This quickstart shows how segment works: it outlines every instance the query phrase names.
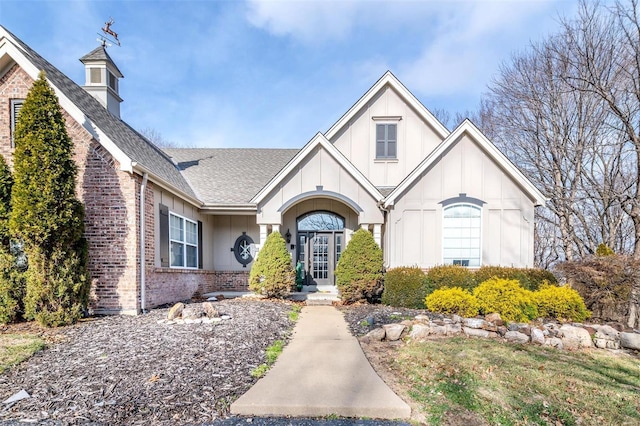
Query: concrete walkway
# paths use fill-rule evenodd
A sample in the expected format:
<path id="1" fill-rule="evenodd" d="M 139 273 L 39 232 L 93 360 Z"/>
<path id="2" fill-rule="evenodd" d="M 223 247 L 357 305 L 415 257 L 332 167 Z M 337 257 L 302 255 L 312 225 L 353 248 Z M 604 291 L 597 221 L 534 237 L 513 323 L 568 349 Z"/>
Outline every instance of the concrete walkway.
<path id="1" fill-rule="evenodd" d="M 303 308 L 293 333 L 293 337 L 269 372 L 235 402 L 231 406 L 231 413 L 239 415 L 311 417 L 333 415 L 348 417 L 361 417 L 387 419 L 410 418 L 410 408 L 377 375 L 364 355 L 356 338 L 352 336 L 341 313 L 332 306 L 308 306 Z"/>

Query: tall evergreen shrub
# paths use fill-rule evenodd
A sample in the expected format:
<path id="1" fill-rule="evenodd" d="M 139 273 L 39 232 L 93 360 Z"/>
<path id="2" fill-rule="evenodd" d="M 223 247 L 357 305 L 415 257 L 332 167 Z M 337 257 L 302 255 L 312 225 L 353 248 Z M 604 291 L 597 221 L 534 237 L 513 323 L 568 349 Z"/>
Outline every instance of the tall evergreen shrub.
<path id="1" fill-rule="evenodd" d="M 77 169 L 72 156 L 73 144 L 66 131 L 65 122 L 57 97 L 42 72 L 25 99 L 14 134 L 16 149 L 14 155 L 14 184 L 12 190 L 12 209 L 9 225 L 12 235 L 23 243 L 28 260 L 26 279 L 25 318 L 35 319 L 43 325 L 54 326 L 72 323 L 81 317 L 88 301 L 89 285 L 87 269 L 87 246 L 84 238 L 83 207 L 75 195 Z"/>
<path id="2" fill-rule="evenodd" d="M 9 219 L 11 208 L 11 190 L 13 183 L 13 178 L 4 157 L 0 156 L 0 323 L 7 323 L 11 322 L 21 315 L 24 309 L 23 302 L 25 287 L 23 271 L 17 260 L 16 251 L 18 246 L 11 243 L 11 238 L 9 230 Z"/>
<path id="3" fill-rule="evenodd" d="M 351 303 L 362 300 L 375 301 L 379 298 L 383 290 L 383 258 L 382 251 L 369 231 L 362 229 L 355 232 L 341 256 L 335 271 L 336 281 L 343 302 Z"/>
<path id="4" fill-rule="evenodd" d="M 295 285 L 295 272 L 291 264 L 291 258 L 287 249 L 285 240 L 279 232 L 272 232 L 267 238 L 256 259 L 251 268 L 249 280 L 249 289 L 254 292 L 269 297 L 283 297 L 287 295 Z"/>

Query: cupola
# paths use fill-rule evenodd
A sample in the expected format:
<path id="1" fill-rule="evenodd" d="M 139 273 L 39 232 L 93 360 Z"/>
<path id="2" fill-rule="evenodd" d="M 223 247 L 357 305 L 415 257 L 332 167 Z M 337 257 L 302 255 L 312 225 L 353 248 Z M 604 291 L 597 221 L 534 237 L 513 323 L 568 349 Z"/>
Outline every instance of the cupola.
<path id="1" fill-rule="evenodd" d="M 107 52 L 105 46 L 101 45 L 80 59 L 85 66 L 85 82 L 84 89 L 100 102 L 106 109 L 114 115 L 120 118 L 120 104 L 123 100 L 119 95 L 119 79 L 124 77 Z"/>

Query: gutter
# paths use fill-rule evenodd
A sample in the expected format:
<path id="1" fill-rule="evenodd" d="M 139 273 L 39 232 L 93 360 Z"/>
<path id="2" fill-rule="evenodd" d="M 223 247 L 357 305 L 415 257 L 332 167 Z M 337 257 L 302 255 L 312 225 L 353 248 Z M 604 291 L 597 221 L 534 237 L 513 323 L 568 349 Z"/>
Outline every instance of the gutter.
<path id="1" fill-rule="evenodd" d="M 141 288 L 140 292 L 141 302 L 141 310 L 143 314 L 146 313 L 146 272 L 145 241 L 145 194 L 148 178 L 148 173 L 144 172 L 143 179 L 140 188 L 140 207 L 139 212 L 140 228 L 140 284 Z"/>
<path id="2" fill-rule="evenodd" d="M 153 173 L 143 165 L 137 162 L 132 162 L 131 164 L 133 169 L 140 171 L 143 176 L 146 174 L 154 181 L 154 183 L 170 192 L 174 193 L 194 206 L 198 208 L 202 208 L 202 202 L 190 195 L 182 191 L 177 189 L 172 185 L 168 183 L 163 179 Z"/>

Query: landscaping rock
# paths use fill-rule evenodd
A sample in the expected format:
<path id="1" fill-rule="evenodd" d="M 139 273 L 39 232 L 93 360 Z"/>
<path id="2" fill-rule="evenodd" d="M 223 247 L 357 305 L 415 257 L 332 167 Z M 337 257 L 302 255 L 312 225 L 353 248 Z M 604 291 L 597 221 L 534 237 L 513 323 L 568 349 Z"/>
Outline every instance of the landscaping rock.
<path id="1" fill-rule="evenodd" d="M 420 315 L 416 315 L 414 319 L 417 321 L 425 323 L 429 324 L 428 323 L 430 322 L 430 318 L 427 315 L 419 314 Z"/>
<path id="2" fill-rule="evenodd" d="M 463 320 L 463 325 L 468 328 L 477 329 L 482 329 L 486 324 L 485 320 L 477 318 L 466 318 L 464 319 Z"/>
<path id="3" fill-rule="evenodd" d="M 623 332 L 619 334 L 620 340 L 620 345 L 624 348 L 638 350 L 640 350 L 640 334 L 631 332 Z"/>
<path id="4" fill-rule="evenodd" d="M 413 340 L 424 340 L 430 335 L 432 331 L 431 327 L 425 324 L 418 323 L 414 325 L 409 333 L 409 337 Z"/>
<path id="5" fill-rule="evenodd" d="M 594 343 L 597 348 L 608 349 L 619 349 L 620 347 L 619 331 L 612 327 L 608 325 L 593 325 L 592 327 L 596 330 L 594 336 Z"/>
<path id="6" fill-rule="evenodd" d="M 394 341 L 399 340 L 403 332 L 406 328 L 406 326 L 401 324 L 387 324 L 383 325 L 386 335 L 386 339 L 389 341 Z"/>
<path id="7" fill-rule="evenodd" d="M 496 325 L 503 325 L 504 323 L 501 318 L 500 314 L 496 312 L 497 313 L 492 313 L 485 316 L 485 320 L 488 322 L 490 322 Z M 499 322 L 500 322 L 500 324 L 496 323 Z"/>
<path id="8" fill-rule="evenodd" d="M 208 318 L 214 318 L 219 317 L 219 313 L 212 303 L 210 302 L 204 302 L 202 305 L 203 309 L 205 313 Z"/>
<path id="9" fill-rule="evenodd" d="M 592 347 L 593 343 L 590 335 L 588 331 L 582 328 L 565 324 L 560 327 L 560 331 L 562 332 L 562 340 L 565 348 L 569 349 L 578 348 L 585 348 Z M 574 340 L 578 342 L 576 344 Z M 573 347 L 577 345 L 577 347 Z"/>
<path id="10" fill-rule="evenodd" d="M 386 336 L 386 332 L 384 328 L 377 328 L 372 330 L 364 336 L 366 337 L 365 338 L 369 339 L 372 341 L 383 341 Z"/>
<path id="11" fill-rule="evenodd" d="M 515 343 L 519 343 L 523 344 L 529 342 L 529 338 L 530 337 L 525 334 L 518 331 L 508 331 L 504 336 L 507 341 Z"/>
<path id="12" fill-rule="evenodd" d="M 167 319 L 169 320 L 173 320 L 177 318 L 181 317 L 183 310 L 185 306 L 184 303 L 178 302 L 170 309 L 167 315 Z"/>
<path id="13" fill-rule="evenodd" d="M 182 318 L 185 320 L 193 320 L 201 318 L 206 315 L 202 305 L 200 304 L 191 304 L 184 306 L 182 313 Z"/>
<path id="14" fill-rule="evenodd" d="M 454 324 L 449 324 L 439 325 L 431 324 L 431 333 L 435 335 L 442 336 L 449 336 L 458 335 L 462 333 L 462 328 L 461 324 L 458 323 Z"/>
<path id="15" fill-rule="evenodd" d="M 541 330 L 537 328 L 533 328 L 532 330 L 531 328 L 531 336 L 530 336 L 532 345 L 533 344 L 544 345 L 545 341 L 545 336 L 543 330 Z"/>
<path id="16" fill-rule="evenodd" d="M 493 332 L 488 331 L 483 329 L 478 329 L 466 327 L 462 327 L 463 332 L 468 336 L 474 337 L 489 338 L 494 338 L 498 337 L 498 334 Z"/>
<path id="17" fill-rule="evenodd" d="M 498 328 L 497 332 L 500 336 L 504 336 L 508 330 L 507 327 L 503 326 L 498 326 Z"/>
<path id="18" fill-rule="evenodd" d="M 562 339 L 555 337 L 545 339 L 545 344 L 546 346 L 550 346 L 559 349 L 563 349 L 564 347 Z"/>

